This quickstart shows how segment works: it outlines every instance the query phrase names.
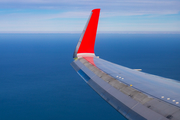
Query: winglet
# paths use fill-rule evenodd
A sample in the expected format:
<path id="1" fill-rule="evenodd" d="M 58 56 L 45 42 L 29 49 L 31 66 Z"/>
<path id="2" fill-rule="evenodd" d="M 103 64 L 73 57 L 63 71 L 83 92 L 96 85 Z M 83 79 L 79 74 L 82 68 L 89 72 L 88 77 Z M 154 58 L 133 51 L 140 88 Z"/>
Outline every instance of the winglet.
<path id="1" fill-rule="evenodd" d="M 74 52 L 73 57 L 74 58 L 85 56 L 95 56 L 94 52 L 94 48 L 96 36 L 97 29 L 99 17 L 100 11 L 100 9 L 95 9 L 93 10 L 92 10 L 89 20 L 88 20 L 84 29 L 82 33 L 78 43 Z"/>

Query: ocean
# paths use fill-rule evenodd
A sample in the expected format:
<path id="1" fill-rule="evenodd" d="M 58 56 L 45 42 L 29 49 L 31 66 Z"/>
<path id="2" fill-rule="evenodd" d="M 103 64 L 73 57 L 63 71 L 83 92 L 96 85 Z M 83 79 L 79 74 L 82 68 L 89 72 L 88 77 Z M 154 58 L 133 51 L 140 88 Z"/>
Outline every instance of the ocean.
<path id="1" fill-rule="evenodd" d="M 70 65 L 73 60 L 72 56 L 75 48 L 81 34 L 35 34 L 2 33 L 0 36 L 0 120 L 93 120 L 126 120 L 123 116 L 101 98 L 94 90 L 90 88 L 74 70 Z M 102 34 L 97 34 L 95 49 L 96 55 L 103 59 L 134 69 L 140 69 L 144 72 L 157 75 L 171 79 L 180 80 L 180 34 Z"/>

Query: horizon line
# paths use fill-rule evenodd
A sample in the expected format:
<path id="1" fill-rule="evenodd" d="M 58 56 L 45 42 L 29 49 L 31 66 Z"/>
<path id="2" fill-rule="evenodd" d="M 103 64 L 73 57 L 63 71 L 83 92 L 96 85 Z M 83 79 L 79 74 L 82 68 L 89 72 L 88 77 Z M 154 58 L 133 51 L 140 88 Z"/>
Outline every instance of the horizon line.
<path id="1" fill-rule="evenodd" d="M 103 33 L 109 33 L 114 34 L 112 33 L 117 34 L 180 34 L 180 31 L 97 31 L 97 35 L 99 32 L 100 34 Z M 38 33 L 36 34 L 41 33 L 67 33 L 71 34 L 82 33 L 82 31 L 0 31 L 0 33 Z"/>

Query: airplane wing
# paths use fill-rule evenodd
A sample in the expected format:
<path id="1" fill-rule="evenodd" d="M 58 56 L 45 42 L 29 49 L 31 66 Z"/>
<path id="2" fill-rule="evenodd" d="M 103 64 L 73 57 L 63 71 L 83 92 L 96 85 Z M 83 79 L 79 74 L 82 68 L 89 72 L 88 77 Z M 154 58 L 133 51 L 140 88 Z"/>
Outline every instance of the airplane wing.
<path id="1" fill-rule="evenodd" d="M 104 99 L 118 111 L 128 119 L 133 120 L 180 120 L 180 83 L 177 81 L 141 72 L 142 71 L 132 69 L 119 65 L 112 63 L 95 56 L 94 47 L 97 29 L 99 16 L 100 12 L 100 9 L 94 9 L 91 13 L 90 17 L 83 31 L 79 41 L 74 52 L 73 56 L 75 60 L 70 64 L 75 70 L 84 80 L 88 84 Z"/>

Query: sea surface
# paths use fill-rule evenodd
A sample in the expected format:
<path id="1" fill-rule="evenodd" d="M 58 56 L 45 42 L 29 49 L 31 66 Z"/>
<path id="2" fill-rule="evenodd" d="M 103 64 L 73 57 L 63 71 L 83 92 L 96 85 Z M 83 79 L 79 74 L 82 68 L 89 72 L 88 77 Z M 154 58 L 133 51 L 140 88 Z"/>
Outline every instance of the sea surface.
<path id="1" fill-rule="evenodd" d="M 10 34 L 6 33 L 4 34 L 0 34 L 0 120 L 126 120 L 123 116 L 107 103 L 92 89 L 83 81 L 70 65 L 73 60 L 72 56 L 80 35 L 81 34 Z M 173 79 L 180 80 L 180 34 L 98 34 L 97 36 L 95 48 L 96 55 L 103 59 L 134 69 L 142 69 L 144 72 L 161 76 Z"/>

